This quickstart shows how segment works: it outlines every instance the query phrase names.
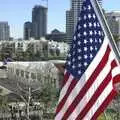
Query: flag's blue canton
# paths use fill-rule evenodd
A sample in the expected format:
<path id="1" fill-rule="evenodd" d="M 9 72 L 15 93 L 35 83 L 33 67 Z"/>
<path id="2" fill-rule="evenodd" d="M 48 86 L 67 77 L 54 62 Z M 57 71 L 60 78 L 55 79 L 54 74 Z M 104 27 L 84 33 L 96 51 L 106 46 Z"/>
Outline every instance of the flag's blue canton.
<path id="1" fill-rule="evenodd" d="M 66 67 L 67 71 L 71 73 L 75 78 L 80 79 L 80 78 L 85 71 L 88 67 L 96 55 L 100 48 L 103 42 L 104 36 L 104 34 L 100 24 L 93 8 L 90 2 L 90 0 L 85 0 L 83 3 L 81 13 L 80 11 L 80 15 L 76 29 L 75 34 L 74 34 L 72 43 L 68 56 L 66 64 Z"/>

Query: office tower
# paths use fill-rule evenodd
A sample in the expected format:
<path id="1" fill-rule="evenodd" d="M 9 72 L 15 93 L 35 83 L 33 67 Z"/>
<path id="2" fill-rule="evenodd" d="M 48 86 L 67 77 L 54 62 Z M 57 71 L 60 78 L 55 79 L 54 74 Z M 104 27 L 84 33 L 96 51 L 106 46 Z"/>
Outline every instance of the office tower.
<path id="1" fill-rule="evenodd" d="M 24 38 L 25 40 L 29 40 L 30 38 L 31 36 L 32 38 L 32 23 L 28 21 L 29 22 L 25 22 L 24 25 Z"/>
<path id="2" fill-rule="evenodd" d="M 0 40 L 9 40 L 10 34 L 10 26 L 9 28 L 8 22 L 3 22 L 5 21 L 1 22 L 0 23 Z"/>
<path id="3" fill-rule="evenodd" d="M 83 0 L 70 0 L 70 6 L 71 4 L 70 9 L 71 10 L 66 11 L 66 42 L 69 44 L 71 44 L 73 35 L 76 28 L 76 26 L 78 19 L 80 11 L 82 7 Z M 98 1 L 100 4 L 101 6 L 102 4 L 102 0 L 98 0 Z"/>
<path id="4" fill-rule="evenodd" d="M 78 19 L 78 18 L 81 8 L 83 0 L 70 0 L 70 6 L 71 4 L 70 9 L 71 10 L 66 11 L 66 38 L 65 42 L 69 44 L 71 44 L 73 35 L 75 30 Z"/>
<path id="5" fill-rule="evenodd" d="M 83 0 L 71 0 L 71 11 L 73 12 L 73 16 L 74 20 L 73 18 L 74 24 L 74 30 L 75 30 L 78 19 L 79 14 L 81 9 Z"/>
<path id="6" fill-rule="evenodd" d="M 78 20 L 79 14 L 82 8 L 82 6 L 83 0 L 71 0 L 71 10 L 73 11 L 74 23 L 74 31 L 76 29 L 76 25 Z M 99 4 L 102 5 L 102 0 L 98 0 Z"/>
<path id="7" fill-rule="evenodd" d="M 33 8 L 32 13 L 32 37 L 34 37 L 36 39 L 40 39 L 40 37 L 42 37 L 46 35 L 47 31 L 47 8 L 44 7 L 39 5 L 37 5 Z"/>
<path id="8" fill-rule="evenodd" d="M 72 10 L 68 10 L 67 12 L 66 10 L 66 37 L 65 42 L 69 44 L 71 44 L 72 38 L 74 31 L 74 24 L 73 11 Z"/>

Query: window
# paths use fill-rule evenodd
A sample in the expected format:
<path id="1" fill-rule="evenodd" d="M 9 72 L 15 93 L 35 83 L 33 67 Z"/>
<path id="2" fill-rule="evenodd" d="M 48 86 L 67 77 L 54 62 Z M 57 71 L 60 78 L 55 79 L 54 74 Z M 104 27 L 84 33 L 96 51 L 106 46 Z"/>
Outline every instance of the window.
<path id="1" fill-rule="evenodd" d="M 39 73 L 37 73 L 37 80 L 40 81 L 41 81 L 41 74 Z"/>
<path id="2" fill-rule="evenodd" d="M 31 77 L 32 79 L 36 79 L 36 74 L 35 73 L 31 73 Z"/>
<path id="3" fill-rule="evenodd" d="M 20 72 L 17 68 L 16 70 L 16 75 L 19 76 L 19 72 Z"/>
<path id="4" fill-rule="evenodd" d="M 24 72 L 25 71 L 21 70 L 21 77 L 24 77 Z"/>
<path id="5" fill-rule="evenodd" d="M 29 78 L 29 72 L 25 72 L 25 76 L 28 80 Z"/>

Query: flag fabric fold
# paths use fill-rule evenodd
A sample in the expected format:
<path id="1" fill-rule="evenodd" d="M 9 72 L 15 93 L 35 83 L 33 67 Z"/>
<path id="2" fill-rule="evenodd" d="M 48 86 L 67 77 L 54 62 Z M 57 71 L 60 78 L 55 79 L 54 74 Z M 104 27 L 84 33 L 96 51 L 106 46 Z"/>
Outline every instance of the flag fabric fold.
<path id="1" fill-rule="evenodd" d="M 109 103 L 116 95 L 117 94 L 114 88 L 114 83 L 116 83 L 120 81 L 120 67 L 115 54 L 113 50 L 108 37 L 106 33 L 94 8 L 93 3 L 92 5 L 93 0 L 84 0 L 77 25 L 76 28 L 71 47 L 67 58 L 65 69 L 64 77 L 64 81 L 56 111 L 55 120 L 96 120 L 99 115 L 103 112 L 108 105 Z"/>

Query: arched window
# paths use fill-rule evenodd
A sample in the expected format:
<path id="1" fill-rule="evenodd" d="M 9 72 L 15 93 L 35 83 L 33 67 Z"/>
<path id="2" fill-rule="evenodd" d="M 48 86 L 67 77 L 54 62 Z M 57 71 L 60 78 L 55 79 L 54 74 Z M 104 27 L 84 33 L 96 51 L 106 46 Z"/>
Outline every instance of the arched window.
<path id="1" fill-rule="evenodd" d="M 21 77 L 24 77 L 24 72 L 25 71 L 21 70 Z"/>
<path id="2" fill-rule="evenodd" d="M 20 73 L 19 69 L 16 69 L 16 74 L 18 77 Z"/>
<path id="3" fill-rule="evenodd" d="M 25 72 L 25 76 L 28 80 L 29 78 L 29 72 Z"/>
<path id="4" fill-rule="evenodd" d="M 36 74 L 35 73 L 31 73 L 31 77 L 32 79 L 36 79 Z"/>

